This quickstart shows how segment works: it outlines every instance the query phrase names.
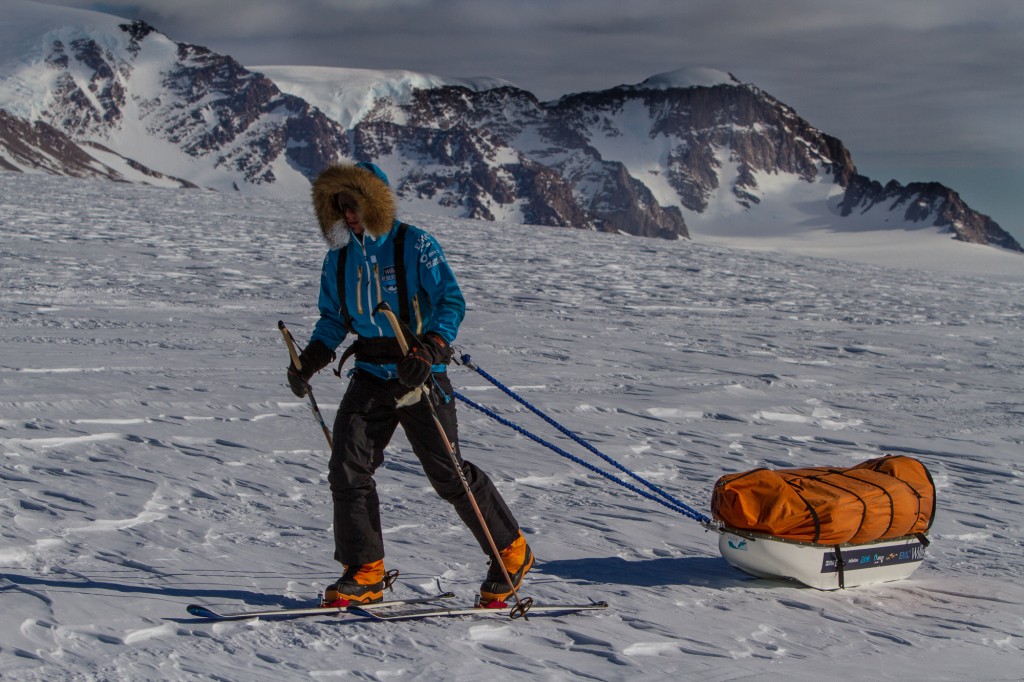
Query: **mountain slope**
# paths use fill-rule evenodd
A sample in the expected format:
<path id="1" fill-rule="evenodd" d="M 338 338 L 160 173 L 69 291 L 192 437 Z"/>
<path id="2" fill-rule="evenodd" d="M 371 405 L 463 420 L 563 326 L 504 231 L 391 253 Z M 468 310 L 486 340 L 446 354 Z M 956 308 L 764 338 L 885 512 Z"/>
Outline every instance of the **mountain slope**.
<path id="1" fill-rule="evenodd" d="M 1 8 L 16 20 L 3 25 L 5 37 L 18 30 L 22 53 L 16 55 L 10 46 L 4 51 L 0 95 L 2 107 L 16 116 L 49 124 L 78 143 L 98 144 L 157 172 L 187 179 L 196 185 L 223 190 L 263 191 L 279 195 L 301 191 L 324 165 L 347 152 L 344 131 L 303 100 L 280 92 L 271 81 L 242 67 L 236 61 L 198 46 L 176 43 L 143 22 L 126 22 L 113 16 L 8 0 Z"/>
<path id="2" fill-rule="evenodd" d="M 17 135 L 20 152 L 10 142 L 0 149 L 3 167 L 73 175 L 94 172 L 113 179 L 195 186 L 282 198 L 307 193 L 309 180 L 327 165 L 344 158 L 373 159 L 387 171 L 404 206 L 451 216 L 570 227 L 673 239 L 763 229 L 770 216 L 783 228 L 862 229 L 865 222 L 881 228 L 933 228 L 963 240 L 1021 251 L 1020 245 L 994 222 L 968 207 L 954 191 L 936 183 L 914 183 L 897 189 L 860 177 L 843 143 L 813 127 L 792 109 L 751 84 L 714 69 L 692 68 L 653 76 L 642 83 L 540 102 L 530 93 L 495 79 L 454 80 L 414 72 L 292 67 L 249 68 L 200 46 L 175 42 L 147 24 L 105 15 L 14 0 L 0 0 L 7 21 L 0 25 L 0 108 L 23 125 L 43 124 L 60 133 L 95 163 L 69 156 L 64 169 L 49 148 L 26 151 L 25 145 L 52 143 L 54 134 Z"/>

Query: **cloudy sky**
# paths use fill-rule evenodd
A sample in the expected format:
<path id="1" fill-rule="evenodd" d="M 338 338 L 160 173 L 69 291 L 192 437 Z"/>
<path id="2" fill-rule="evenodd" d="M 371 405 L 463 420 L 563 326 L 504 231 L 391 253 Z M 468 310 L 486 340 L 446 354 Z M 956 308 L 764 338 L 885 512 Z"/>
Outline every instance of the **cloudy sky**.
<path id="1" fill-rule="evenodd" d="M 705 66 L 727 71 L 783 100 L 816 127 L 844 141 L 861 173 L 882 181 L 940 181 L 958 191 L 972 207 L 991 216 L 1024 243 L 1024 4 L 1021 0 L 473 0 L 155 0 L 95 2 L 80 0 L 45 0 L 51 4 L 82 7 L 145 20 L 175 40 L 199 44 L 232 56 L 248 66 L 283 64 L 407 69 L 447 76 L 489 76 L 505 79 L 547 100 L 569 93 L 640 82 L 649 76 L 687 66 Z"/>

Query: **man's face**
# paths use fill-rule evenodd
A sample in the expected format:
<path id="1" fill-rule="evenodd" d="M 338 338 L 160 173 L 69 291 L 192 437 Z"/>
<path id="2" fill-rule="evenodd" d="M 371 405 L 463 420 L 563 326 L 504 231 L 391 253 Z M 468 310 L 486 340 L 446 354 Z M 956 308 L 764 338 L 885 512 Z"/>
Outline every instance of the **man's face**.
<path id="1" fill-rule="evenodd" d="M 352 198 L 343 194 L 339 194 L 336 198 L 337 205 L 342 214 L 347 225 L 352 232 L 357 235 L 362 235 L 364 229 L 361 224 L 357 209 L 357 205 Z"/>

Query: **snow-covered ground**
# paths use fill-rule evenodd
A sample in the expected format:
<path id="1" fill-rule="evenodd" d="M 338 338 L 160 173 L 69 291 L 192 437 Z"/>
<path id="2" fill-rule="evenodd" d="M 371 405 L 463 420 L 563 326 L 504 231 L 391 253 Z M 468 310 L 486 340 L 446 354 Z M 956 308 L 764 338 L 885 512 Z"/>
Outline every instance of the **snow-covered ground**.
<path id="1" fill-rule="evenodd" d="M 448 680 L 1021 679 L 1024 642 L 1024 505 L 1024 259 L 991 249 L 956 245 L 957 274 L 931 269 L 939 240 L 922 239 L 908 247 L 920 258 L 890 263 L 895 248 L 868 232 L 792 241 L 819 255 L 795 255 L 776 241 L 665 242 L 560 229 L 406 216 L 437 233 L 465 289 L 470 309 L 458 342 L 477 364 L 607 453 L 706 513 L 713 482 L 724 473 L 759 467 L 847 465 L 889 452 L 916 455 L 938 482 L 939 505 L 927 559 L 910 580 L 831 593 L 744 576 L 719 557 L 716 536 L 460 405 L 463 452 L 487 470 L 513 506 L 539 559 L 523 590 L 539 601 L 607 599 L 609 612 L 522 621 L 446 619 L 396 623 L 351 622 L 344 617 L 215 625 L 190 619 L 183 607 L 196 601 L 231 609 L 305 605 L 334 577 L 324 439 L 303 403 L 284 384 L 285 351 L 275 325 L 283 318 L 302 341 L 310 332 L 323 249 L 304 196 L 288 201 L 0 173 L 0 675 L 3 679 Z M 389 566 L 403 571 L 395 596 L 429 594 L 437 582 L 471 600 L 487 562 L 445 504 L 434 496 L 400 434 L 379 473 Z M 590 462 L 595 459 L 465 368 L 452 368 L 457 389 Z M 324 371 L 313 384 L 329 421 L 345 384 Z"/>

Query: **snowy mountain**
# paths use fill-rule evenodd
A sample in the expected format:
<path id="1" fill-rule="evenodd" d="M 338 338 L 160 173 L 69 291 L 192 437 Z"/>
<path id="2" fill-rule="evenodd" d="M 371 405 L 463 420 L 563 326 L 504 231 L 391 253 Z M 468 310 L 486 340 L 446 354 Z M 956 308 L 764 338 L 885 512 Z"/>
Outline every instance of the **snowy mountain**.
<path id="1" fill-rule="evenodd" d="M 373 159 L 388 173 L 405 208 L 449 216 L 559 226 L 677 239 L 759 231 L 768 219 L 800 229 L 938 229 L 964 241 L 1021 250 L 1020 245 L 994 222 L 968 207 L 955 192 L 937 183 L 881 184 L 858 174 L 848 149 L 762 90 L 715 69 L 691 68 L 654 76 L 641 83 L 540 102 L 533 94 L 497 79 L 451 79 L 411 72 L 297 67 L 244 67 L 230 57 L 170 39 L 151 26 L 106 15 L 13 0 L 2 0 L 0 71 L 0 168 L 90 176 L 170 186 L 193 186 L 278 197 L 304 195 L 310 179 L 328 163 L 343 158 Z"/>
<path id="2" fill-rule="evenodd" d="M 232 59 L 197 46 L 174 42 L 143 22 L 130 23 L 113 16 L 12 0 L 0 3 L 4 15 L 0 53 L 0 106 L 20 129 L 42 123 L 70 138 L 86 154 L 94 158 L 96 173 L 117 179 L 136 180 L 140 170 L 152 184 L 188 184 L 216 189 L 257 192 L 262 188 L 277 194 L 306 192 L 309 177 L 331 161 L 348 153 L 344 129 L 301 99 L 281 92 L 270 80 L 245 68 Z M 1 146 L 5 166 L 30 170 L 33 153 L 11 153 L 24 139 L 5 132 Z M 34 156 L 48 160 L 40 168 L 51 172 L 54 155 L 46 146 L 49 135 Z M 83 175 L 82 163 L 71 163 L 68 175 Z"/>

